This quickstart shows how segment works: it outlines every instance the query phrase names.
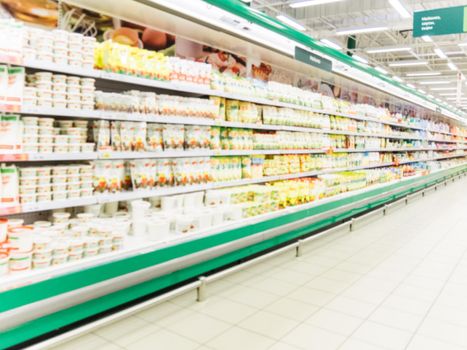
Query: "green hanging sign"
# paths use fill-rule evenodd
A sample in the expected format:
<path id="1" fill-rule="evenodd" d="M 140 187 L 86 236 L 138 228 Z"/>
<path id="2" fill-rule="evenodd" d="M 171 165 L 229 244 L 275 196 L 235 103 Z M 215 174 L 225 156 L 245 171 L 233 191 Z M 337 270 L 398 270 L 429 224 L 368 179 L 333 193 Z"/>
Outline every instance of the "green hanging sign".
<path id="1" fill-rule="evenodd" d="M 443 8 L 424 11 L 414 12 L 413 21 L 413 37 L 418 37 L 426 35 L 431 36 L 453 34 L 463 33 L 467 32 L 467 6 L 458 6 L 456 7 Z"/>
<path id="2" fill-rule="evenodd" d="M 299 47 L 295 47 L 295 59 L 306 64 L 308 64 L 326 71 L 332 71 L 332 61 L 331 61 Z"/>

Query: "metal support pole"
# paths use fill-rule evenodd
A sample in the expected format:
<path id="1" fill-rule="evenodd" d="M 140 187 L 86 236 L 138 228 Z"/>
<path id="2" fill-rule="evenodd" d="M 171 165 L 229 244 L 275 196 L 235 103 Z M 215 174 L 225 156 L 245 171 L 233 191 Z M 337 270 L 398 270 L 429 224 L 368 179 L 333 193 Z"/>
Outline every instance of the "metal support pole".
<path id="1" fill-rule="evenodd" d="M 206 277 L 201 277 L 199 278 L 200 284 L 198 288 L 197 289 L 197 301 L 200 302 L 204 301 L 206 298 L 206 286 L 207 284 Z"/>
<path id="2" fill-rule="evenodd" d="M 385 204 L 384 207 L 383 211 L 383 215 L 386 216 L 387 214 L 387 210 L 389 209 L 389 205 L 387 204 Z"/>
<path id="3" fill-rule="evenodd" d="M 355 217 L 354 219 L 353 217 L 350 221 L 349 230 L 351 233 L 354 229 L 354 225 L 356 221 Z"/>
<path id="4" fill-rule="evenodd" d="M 298 240 L 296 248 L 296 257 L 298 257 L 302 256 L 303 252 L 302 250 L 303 248 L 302 246 L 303 240 Z"/>

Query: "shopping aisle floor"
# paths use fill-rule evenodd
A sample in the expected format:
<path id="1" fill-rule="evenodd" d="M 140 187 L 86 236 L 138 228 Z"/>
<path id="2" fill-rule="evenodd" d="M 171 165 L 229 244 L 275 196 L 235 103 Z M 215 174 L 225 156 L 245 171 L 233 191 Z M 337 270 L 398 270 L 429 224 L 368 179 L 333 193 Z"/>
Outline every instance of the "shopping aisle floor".
<path id="1" fill-rule="evenodd" d="M 467 349 L 467 230 L 467 178 L 452 184 L 351 233 L 334 237 L 313 250 L 313 242 L 302 257 L 296 259 L 290 252 L 208 286 L 209 296 L 206 301 L 197 304 L 194 291 L 61 345 L 56 349 L 97 349 L 101 350 L 126 349 L 176 350 L 181 349 L 256 350 L 266 349 L 277 350 L 309 349 L 324 350 L 365 350 L 376 349 L 442 350 Z"/>

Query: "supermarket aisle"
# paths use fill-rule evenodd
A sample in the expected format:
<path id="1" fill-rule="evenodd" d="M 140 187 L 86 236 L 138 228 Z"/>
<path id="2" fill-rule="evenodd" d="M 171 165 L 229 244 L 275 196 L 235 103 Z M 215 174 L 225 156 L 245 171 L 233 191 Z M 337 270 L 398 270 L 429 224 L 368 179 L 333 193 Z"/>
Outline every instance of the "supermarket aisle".
<path id="1" fill-rule="evenodd" d="M 314 250 L 308 248 L 302 257 L 295 258 L 289 253 L 208 286 L 210 296 L 205 302 L 195 303 L 195 293 L 189 293 L 174 300 L 147 310 L 60 346 L 55 349 L 124 349 L 137 350 L 152 349 L 175 350 L 179 349 L 258 350 L 264 349 L 279 350 L 307 349 L 328 350 L 367 350 L 371 349 L 446 350 L 467 349 L 467 251 L 467 198 L 466 194 L 467 178 L 442 189 L 352 233 L 330 241 Z"/>

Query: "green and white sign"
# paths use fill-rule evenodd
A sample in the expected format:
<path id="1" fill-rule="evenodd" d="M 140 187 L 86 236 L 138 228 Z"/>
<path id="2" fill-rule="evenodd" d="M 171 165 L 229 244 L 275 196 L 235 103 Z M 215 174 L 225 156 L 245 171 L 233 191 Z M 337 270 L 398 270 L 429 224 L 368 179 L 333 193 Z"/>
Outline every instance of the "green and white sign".
<path id="1" fill-rule="evenodd" d="M 332 71 L 332 63 L 331 61 L 299 47 L 295 47 L 295 59 L 299 61 L 316 67 L 326 71 Z"/>
<path id="2" fill-rule="evenodd" d="M 413 37 L 419 37 L 425 35 L 431 36 L 453 34 L 463 33 L 467 32 L 467 6 L 456 6 L 458 7 L 453 7 L 429 10 L 425 11 L 414 12 L 413 21 Z"/>

